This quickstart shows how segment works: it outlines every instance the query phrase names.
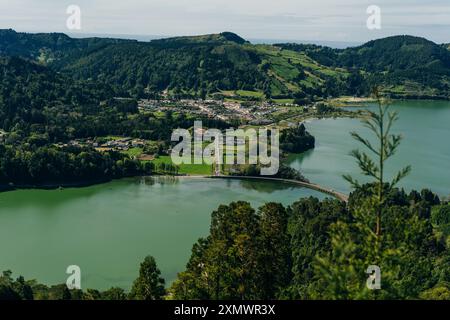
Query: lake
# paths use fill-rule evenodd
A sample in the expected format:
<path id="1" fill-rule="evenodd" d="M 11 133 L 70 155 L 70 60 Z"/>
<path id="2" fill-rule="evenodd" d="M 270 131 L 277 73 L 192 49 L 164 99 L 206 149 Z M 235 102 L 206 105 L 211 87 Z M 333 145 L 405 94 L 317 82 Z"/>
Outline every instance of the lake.
<path id="1" fill-rule="evenodd" d="M 89 187 L 59 190 L 23 190 L 0 193 L 0 270 L 12 269 L 15 276 L 22 274 L 28 279 L 34 278 L 46 284 L 64 283 L 67 277 L 65 273 L 67 266 L 75 264 L 81 267 L 83 288 L 107 289 L 113 285 L 129 289 L 138 272 L 139 264 L 146 255 L 154 255 L 167 283 L 174 280 L 178 272 L 183 271 L 190 255 L 191 248 L 198 238 L 209 234 L 210 213 L 220 205 L 239 200 L 249 201 L 255 207 L 269 201 L 276 201 L 288 205 L 300 198 L 309 196 L 324 197 L 321 193 L 299 187 L 271 182 L 223 180 L 196 178 L 137 178 L 121 180 Z M 395 130 L 405 136 L 397 155 L 388 164 L 390 172 L 407 164 L 412 164 L 412 174 L 401 183 L 407 190 L 427 187 L 442 196 L 449 196 L 450 190 L 450 102 L 415 101 L 411 102 L 395 102 L 392 108 L 401 114 Z M 294 155 L 289 159 L 292 166 L 298 168 L 313 182 L 328 186 L 340 191 L 349 192 L 349 186 L 340 176 L 347 173 L 357 175 L 358 170 L 354 161 L 348 154 L 357 145 L 348 132 L 352 130 L 364 132 L 358 119 L 327 119 L 308 122 L 307 128 L 316 138 L 317 148 L 302 155 Z"/>
<path id="2" fill-rule="evenodd" d="M 450 196 L 450 101 L 397 101 L 392 104 L 391 109 L 399 112 L 399 119 L 395 124 L 393 132 L 403 135 L 403 140 L 396 155 L 387 162 L 387 172 L 392 176 L 395 171 L 408 164 L 412 166 L 412 173 L 399 184 L 407 190 L 428 188 L 441 196 Z M 304 175 L 313 182 L 345 192 L 350 192 L 350 187 L 346 181 L 342 179 L 342 174 L 350 174 L 362 179 L 354 159 L 349 154 L 352 149 L 363 148 L 354 141 L 349 132 L 356 131 L 366 137 L 370 136 L 367 131 L 361 124 L 359 119 L 344 119 L 327 119 L 310 121 L 306 125 L 307 129 L 316 137 L 316 148 L 301 155 L 291 155 L 289 160 L 291 166 L 302 171 Z M 368 107 L 375 110 L 374 104 Z"/>
<path id="3" fill-rule="evenodd" d="M 36 279 L 45 284 L 65 283 L 67 276 L 65 272 L 68 265 L 80 265 L 82 276 L 82 288 L 106 289 L 114 285 L 128 289 L 138 274 L 139 265 L 146 255 L 154 255 L 164 277 L 169 283 L 175 279 L 177 273 L 183 270 L 189 258 L 192 246 L 200 237 L 209 235 L 210 215 L 219 205 L 239 200 L 248 201 L 256 208 L 266 202 L 275 201 L 288 205 L 305 196 L 324 197 L 320 192 L 280 183 L 194 178 L 161 178 L 124 179 L 90 187 L 59 190 L 22 190 L 0 193 L 0 270 L 13 270 L 14 276 L 23 275 L 27 279 Z"/>

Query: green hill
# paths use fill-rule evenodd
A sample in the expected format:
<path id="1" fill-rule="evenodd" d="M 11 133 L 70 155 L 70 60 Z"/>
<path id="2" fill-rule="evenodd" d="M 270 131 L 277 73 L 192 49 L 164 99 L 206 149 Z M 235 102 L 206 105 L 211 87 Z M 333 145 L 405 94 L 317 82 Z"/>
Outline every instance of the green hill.
<path id="1" fill-rule="evenodd" d="M 430 41 L 423 38 L 408 36 L 395 36 L 382 39 L 371 41 L 361 46 L 353 48 L 346 49 L 339 53 L 339 61 L 341 65 L 350 68 L 361 68 L 370 72 L 395 71 L 409 70 L 422 67 L 428 67 L 438 63 L 440 67 L 450 69 L 450 54 L 440 46 Z"/>
<path id="2" fill-rule="evenodd" d="M 199 94 L 203 91 L 211 93 L 223 90 L 238 89 L 252 90 L 256 88 L 262 88 L 266 80 L 264 76 L 258 69 L 260 59 L 253 50 L 247 50 L 242 46 L 232 42 L 202 41 L 198 38 L 194 39 L 185 39 L 178 38 L 171 40 L 160 40 L 149 43 L 140 42 L 110 45 L 85 55 L 79 59 L 61 68 L 62 72 L 70 73 L 75 77 L 81 79 L 92 79 L 99 82 L 111 84 L 117 93 L 123 95 L 143 95 L 145 90 L 153 92 L 167 89 L 179 94 Z"/>
<path id="3" fill-rule="evenodd" d="M 450 52 L 443 47 L 423 38 L 408 36 L 395 36 L 368 42 L 361 46 L 344 49 L 333 49 L 319 46 L 309 45 L 282 44 L 277 46 L 282 48 L 302 52 L 324 65 L 331 67 L 340 67 L 352 71 L 364 85 L 358 86 L 365 90 L 374 85 L 383 85 L 384 90 L 396 96 L 417 97 L 437 97 L 448 98 L 450 81 Z"/>
<path id="4" fill-rule="evenodd" d="M 0 30 L 0 55 L 16 55 L 47 65 L 56 71 L 63 73 L 80 80 L 89 80 L 110 86 L 116 95 L 144 96 L 148 92 L 159 92 L 168 89 L 172 94 L 191 97 L 218 94 L 230 96 L 230 92 L 244 92 L 252 97 L 293 98 L 318 97 L 345 93 L 347 73 L 343 70 L 320 65 L 304 54 L 263 45 L 252 45 L 234 33 L 226 32 L 219 34 L 164 39 L 147 42 L 97 38 L 74 39 L 62 34 L 33 34 L 17 33 L 12 30 Z"/>
<path id="5" fill-rule="evenodd" d="M 450 82 L 450 52 L 444 49 L 440 46 L 432 42 L 422 38 L 407 36 L 397 36 L 384 39 L 372 41 L 360 47 L 348 49 L 341 54 L 340 60 L 343 66 L 350 68 L 358 68 L 370 73 L 369 82 L 383 84 L 387 90 L 396 95 L 423 96 L 441 96 L 449 94 Z"/>
<path id="6" fill-rule="evenodd" d="M 320 46 L 295 44 L 263 45 L 253 45 L 231 32 L 199 36 L 170 38 L 145 42 L 100 38 L 73 39 L 63 34 L 33 34 L 17 33 L 12 30 L 0 30 L 0 55 L 20 56 L 46 65 L 56 71 L 78 80 L 85 80 L 109 87 L 114 95 L 142 97 L 166 90 L 178 97 L 201 97 L 216 95 L 253 99 L 271 98 L 278 99 L 294 98 L 306 100 L 343 95 L 367 95 L 373 85 L 382 85 L 385 91 L 397 97 L 424 98 L 448 98 L 450 79 L 450 52 L 442 46 L 422 38 L 407 36 L 398 36 L 372 41 L 358 47 L 338 50 Z"/>
<path id="7" fill-rule="evenodd" d="M 198 44 L 206 44 L 204 43 L 213 44 L 218 44 L 218 45 L 230 42 L 238 44 L 243 44 L 248 42 L 236 34 L 231 32 L 224 32 L 219 34 L 211 34 L 195 36 L 186 36 L 169 38 L 154 40 L 151 42 L 161 44 L 161 43 L 174 45 L 177 44 L 181 45 Z"/>
<path id="8" fill-rule="evenodd" d="M 19 33 L 11 29 L 0 29 L 0 55 L 9 56 L 19 56 L 46 64 L 52 63 L 56 65 L 61 62 L 68 63 L 71 59 L 75 59 L 81 55 L 87 54 L 109 44 L 131 42 L 133 40 L 127 40 L 104 38 L 94 38 L 78 39 L 72 38 L 62 33 L 39 33 L 35 34 L 25 33 Z"/>
<path id="9" fill-rule="evenodd" d="M 1 76 L 0 97 L 0 117 L 3 122 L 15 122 L 19 118 L 26 118 L 36 116 L 38 112 L 51 103 L 55 101 L 62 101 L 67 102 L 66 97 L 66 83 L 61 76 L 45 67 L 35 63 L 29 62 L 17 57 L 8 57 L 6 58 L 0 58 L 0 72 Z M 34 109 L 35 115 L 31 114 Z"/>
<path id="10" fill-rule="evenodd" d="M 90 112 L 98 107 L 100 101 L 111 97 L 108 87 L 94 83 L 75 81 L 66 75 L 58 73 L 45 66 L 17 57 L 0 57 L 0 128 L 7 130 L 14 128 L 20 131 L 28 131 L 32 123 L 50 127 L 49 117 L 55 117 L 60 113 L 65 115 L 54 121 L 63 124 L 69 117 L 68 113 L 77 111 Z"/>
<path id="11" fill-rule="evenodd" d="M 60 69 L 80 79 L 90 79 L 111 84 L 119 95 L 143 95 L 147 92 L 162 91 L 167 89 L 173 94 L 183 96 L 201 96 L 240 90 L 254 93 L 254 97 L 260 94 L 274 98 L 292 98 L 298 96 L 323 96 L 337 94 L 337 88 L 345 88 L 345 81 L 347 73 L 343 70 L 321 66 L 303 54 L 276 48 L 272 46 L 251 45 L 237 35 L 230 33 L 201 36 L 172 38 L 147 42 L 133 42 L 112 44 L 85 55 Z M 334 83 L 336 87 L 332 87 L 328 83 Z"/>

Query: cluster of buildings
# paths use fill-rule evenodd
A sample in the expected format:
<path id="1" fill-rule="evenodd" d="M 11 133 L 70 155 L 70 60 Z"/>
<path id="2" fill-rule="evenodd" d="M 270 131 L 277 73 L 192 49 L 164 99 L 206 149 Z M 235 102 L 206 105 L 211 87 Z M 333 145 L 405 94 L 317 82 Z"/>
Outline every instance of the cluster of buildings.
<path id="1" fill-rule="evenodd" d="M 110 140 L 102 144 L 97 144 L 99 143 L 93 141 L 92 146 L 97 149 L 107 149 L 119 151 L 127 151 L 131 148 L 143 148 L 145 145 L 145 140 L 141 139 L 123 138 L 118 139 Z"/>
<path id="2" fill-rule="evenodd" d="M 268 102 L 245 102 L 214 100 L 201 100 L 189 99 L 173 100 L 169 99 L 157 100 L 151 100 L 143 99 L 138 102 L 139 110 L 143 112 L 147 111 L 152 112 L 163 111 L 182 112 L 191 114 L 205 115 L 209 117 L 224 120 L 224 121 L 237 118 L 245 120 L 255 124 L 263 124 L 268 121 L 268 116 L 273 113 L 278 112 L 283 108 L 297 106 L 294 104 L 280 104 Z"/>
<path id="3" fill-rule="evenodd" d="M 143 148 L 146 144 L 145 140 L 141 139 L 125 138 L 120 138 L 116 139 L 112 139 L 100 144 L 97 139 L 86 139 L 72 140 L 67 143 L 60 143 L 56 145 L 59 147 L 66 147 L 70 146 L 85 147 L 92 147 L 99 151 L 127 151 L 131 148 Z"/>

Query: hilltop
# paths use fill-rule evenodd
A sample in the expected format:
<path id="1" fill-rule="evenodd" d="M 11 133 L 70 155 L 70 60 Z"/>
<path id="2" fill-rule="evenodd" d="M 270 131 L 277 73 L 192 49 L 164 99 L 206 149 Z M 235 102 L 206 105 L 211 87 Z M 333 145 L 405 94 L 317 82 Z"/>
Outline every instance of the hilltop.
<path id="1" fill-rule="evenodd" d="M 375 84 L 384 86 L 384 91 L 396 97 L 417 98 L 449 98 L 450 72 L 450 51 L 443 45 L 438 45 L 423 38 L 408 36 L 397 36 L 371 41 L 355 48 L 335 49 L 321 46 L 297 44 L 254 45 L 232 32 L 206 35 L 161 39 L 148 42 L 103 38 L 75 39 L 61 33 L 37 34 L 18 33 L 12 30 L 0 30 L 0 55 L 17 56 L 39 63 L 76 80 L 86 80 L 109 86 L 115 95 L 143 97 L 167 90 L 171 94 L 181 97 L 237 97 L 241 99 L 295 99 L 306 102 L 320 98 L 344 95 L 367 95 Z"/>
<path id="2" fill-rule="evenodd" d="M 450 52 L 442 46 L 423 38 L 410 36 L 394 36 L 382 39 L 374 40 L 360 46 L 346 49 L 333 49 L 325 47 L 310 45 L 282 44 L 277 45 L 282 48 L 302 52 L 320 63 L 329 67 L 340 67 L 352 72 L 355 83 L 364 83 L 366 87 L 378 84 L 383 86 L 385 91 L 395 96 L 402 97 L 447 97 L 450 83 Z M 364 89 L 360 85 L 359 90 Z"/>
<path id="3" fill-rule="evenodd" d="M 240 44 L 249 43 L 244 39 L 235 33 L 229 32 L 224 32 L 217 34 L 212 34 L 193 36 L 186 36 L 176 37 L 161 39 L 152 40 L 151 43 L 159 43 L 172 44 L 176 43 L 185 45 L 192 44 L 200 44 L 204 43 L 213 44 L 224 44 L 228 42 L 237 43 L 235 44 Z"/>
<path id="4" fill-rule="evenodd" d="M 88 38 L 82 39 L 72 38 L 63 33 L 38 33 L 34 34 L 17 32 L 11 29 L 0 29 L 0 55 L 9 56 L 18 56 L 46 64 L 68 59 L 70 56 L 78 54 L 88 54 L 92 51 L 110 44 L 130 42 L 135 40 L 128 40 L 105 38 Z"/>

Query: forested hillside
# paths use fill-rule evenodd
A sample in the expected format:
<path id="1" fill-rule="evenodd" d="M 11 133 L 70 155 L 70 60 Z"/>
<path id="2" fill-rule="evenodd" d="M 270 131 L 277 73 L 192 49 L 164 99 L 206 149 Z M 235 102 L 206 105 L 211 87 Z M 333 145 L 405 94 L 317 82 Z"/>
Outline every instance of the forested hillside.
<path id="1" fill-rule="evenodd" d="M 268 203 L 256 210 L 244 201 L 221 206 L 211 214 L 210 234 L 193 245 L 191 256 L 184 272 L 180 272 L 169 290 L 175 299 L 298 299 L 302 300 L 321 299 L 448 299 L 450 295 L 448 288 L 449 272 L 448 265 L 450 257 L 445 242 L 448 237 L 448 231 L 439 231 L 449 227 L 444 217 L 450 208 L 448 204 L 441 204 L 439 198 L 428 190 L 407 194 L 401 190 L 394 190 L 389 194 L 383 223 L 385 227 L 382 247 L 383 261 L 380 265 L 383 271 L 383 289 L 378 292 L 366 289 L 366 262 L 371 253 L 371 238 L 361 231 L 361 223 L 367 232 L 371 217 L 360 223 L 357 211 L 370 194 L 368 186 L 351 194 L 349 207 L 336 200 L 301 199 L 285 209 L 281 204 Z"/>
<path id="2" fill-rule="evenodd" d="M 1 76 L 0 81 L 1 85 L 0 90 L 0 128 L 9 131 L 11 127 L 19 123 L 24 125 L 28 123 L 37 125 L 45 123 L 49 125 L 47 116 L 55 117 L 59 112 L 66 111 L 65 108 L 70 107 L 72 112 L 86 108 L 98 107 L 99 101 L 106 99 L 111 96 L 110 91 L 107 86 L 75 81 L 64 75 L 59 74 L 44 66 L 16 57 L 0 58 L 0 70 Z M 64 117 L 71 117 L 67 113 Z"/>
<path id="3" fill-rule="evenodd" d="M 59 62 L 68 63 L 73 59 L 79 58 L 80 55 L 84 55 L 110 44 L 128 42 L 132 42 L 132 40 L 126 40 L 102 38 L 96 38 L 78 39 L 72 38 L 62 33 L 41 33 L 35 34 L 23 33 L 19 33 L 11 29 L 0 30 L 0 55 L 9 56 L 19 56 L 46 64 L 51 64 L 58 65 Z"/>
<path id="4" fill-rule="evenodd" d="M 149 43 L 133 42 L 110 45 L 85 56 L 61 69 L 79 79 L 92 79 L 99 82 L 111 84 L 118 95 L 144 96 L 148 93 L 159 92 L 166 89 L 176 96 L 195 97 L 203 97 L 232 90 L 241 90 L 261 92 L 268 98 L 289 98 L 308 95 L 324 96 L 345 92 L 346 71 L 320 66 L 304 55 L 288 51 L 281 51 L 275 47 L 262 45 L 254 46 L 245 42 L 236 35 L 229 33 L 224 34 L 194 37 L 186 37 L 158 40 Z M 335 86 L 328 85 L 333 82 Z"/>
<path id="5" fill-rule="evenodd" d="M 371 87 L 378 85 L 383 86 L 385 91 L 400 97 L 405 96 L 413 98 L 426 97 L 435 97 L 448 98 L 450 85 L 450 52 L 444 47 L 422 38 L 409 36 L 395 36 L 383 39 L 375 40 L 358 47 L 343 49 L 334 49 L 312 45 L 280 44 L 279 47 L 304 53 L 320 63 L 329 67 L 340 67 L 351 71 L 353 79 L 352 83 L 360 93 L 365 93 Z"/>
<path id="6" fill-rule="evenodd" d="M 372 41 L 356 48 L 336 49 L 312 45 L 291 44 L 267 45 L 252 45 L 237 35 L 229 32 L 202 36 L 170 38 L 145 42 L 100 38 L 73 39 L 63 34 L 31 34 L 17 33 L 12 30 L 0 30 L 0 55 L 15 55 L 44 64 L 56 71 L 78 80 L 87 80 L 110 87 L 114 95 L 144 97 L 166 90 L 177 97 L 201 97 L 224 94 L 230 91 L 243 90 L 268 98 L 306 98 L 313 100 L 317 98 L 344 95 L 367 95 L 373 85 L 382 85 L 386 91 L 395 96 L 415 98 L 448 98 L 450 80 L 450 52 L 445 45 L 438 45 L 425 39 L 411 36 L 398 36 Z"/>

